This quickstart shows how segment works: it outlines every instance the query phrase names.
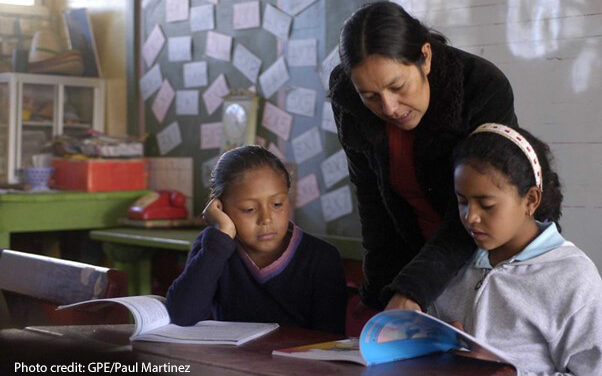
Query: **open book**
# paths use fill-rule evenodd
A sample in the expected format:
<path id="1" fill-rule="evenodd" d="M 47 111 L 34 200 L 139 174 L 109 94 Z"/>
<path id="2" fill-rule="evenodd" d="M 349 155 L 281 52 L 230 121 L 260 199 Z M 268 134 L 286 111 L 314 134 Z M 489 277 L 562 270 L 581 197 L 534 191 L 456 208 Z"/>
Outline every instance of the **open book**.
<path id="1" fill-rule="evenodd" d="M 359 338 L 353 338 L 342 340 L 281 349 L 273 351 L 273 355 L 310 359 L 348 361 L 366 365 L 371 365 L 412 358 L 435 352 L 452 350 L 469 351 L 479 358 L 489 360 L 511 364 L 499 351 L 479 341 L 473 337 L 434 317 L 419 311 L 389 310 L 380 313 L 371 318 L 365 325 Z"/>
<path id="2" fill-rule="evenodd" d="M 118 303 L 128 308 L 135 320 L 135 330 L 130 340 L 200 344 L 224 344 L 239 345 L 264 335 L 278 328 L 278 324 L 271 323 L 228 322 L 207 320 L 199 322 L 193 326 L 183 327 L 170 323 L 169 314 L 164 304 L 165 298 L 158 296 L 149 295 L 147 296 L 135 296 L 88 300 L 68 305 L 59 306 L 58 309 L 62 309 L 94 304 L 96 309 L 100 309 L 107 304 Z"/>

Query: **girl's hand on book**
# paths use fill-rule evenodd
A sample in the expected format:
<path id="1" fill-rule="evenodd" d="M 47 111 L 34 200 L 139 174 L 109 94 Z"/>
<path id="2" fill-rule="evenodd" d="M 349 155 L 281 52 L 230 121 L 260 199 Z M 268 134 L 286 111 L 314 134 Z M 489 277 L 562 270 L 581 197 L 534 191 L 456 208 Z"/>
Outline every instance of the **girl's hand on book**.
<path id="1" fill-rule="evenodd" d="M 230 217 L 223 211 L 223 206 L 222 202 L 217 198 L 213 198 L 208 204 L 205 208 L 202 215 L 205 222 L 208 225 L 216 227 L 219 230 L 234 239 L 236 235 L 236 229 L 234 224 Z"/>
<path id="2" fill-rule="evenodd" d="M 404 310 L 408 310 L 421 311 L 420 305 L 414 301 L 401 294 L 398 293 L 393 295 L 393 296 L 389 301 L 385 309 L 386 310 L 399 309 Z"/>

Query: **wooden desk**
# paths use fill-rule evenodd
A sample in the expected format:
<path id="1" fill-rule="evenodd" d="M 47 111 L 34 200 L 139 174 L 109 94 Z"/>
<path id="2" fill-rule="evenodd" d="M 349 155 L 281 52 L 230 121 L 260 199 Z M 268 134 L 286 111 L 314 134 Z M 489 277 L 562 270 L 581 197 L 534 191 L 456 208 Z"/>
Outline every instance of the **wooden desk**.
<path id="1" fill-rule="evenodd" d="M 0 248 L 10 248 L 10 234 L 16 232 L 29 232 L 70 230 L 103 228 L 116 226 L 119 218 L 124 216 L 129 206 L 138 198 L 148 192 L 144 191 L 91 193 L 81 192 L 57 191 L 59 192 L 33 193 L 16 193 L 0 194 Z"/>
<path id="2" fill-rule="evenodd" d="M 12 365 L 16 358 L 8 358 L 23 354 L 19 350 L 28 349 L 28 361 L 40 360 L 49 364 L 76 360 L 86 365 L 99 359 L 116 362 L 127 362 L 131 364 L 138 364 L 139 370 L 143 363 L 181 365 L 190 366 L 191 375 L 222 375 L 226 376 L 250 375 L 345 375 L 379 376 L 398 375 L 492 375 L 503 376 L 516 375 L 512 367 L 459 356 L 449 353 L 439 353 L 419 358 L 366 367 L 354 363 L 321 361 L 296 359 L 271 355 L 272 350 L 281 348 L 337 339 L 341 338 L 333 334 L 295 328 L 283 327 L 268 335 L 238 347 L 219 345 L 189 345 L 147 342 L 135 342 L 132 349 L 126 345 L 129 332 L 133 331 L 133 325 L 42 327 L 46 331 L 63 334 L 59 336 L 14 329 L 0 331 L 0 348 L 10 340 L 11 350 L 7 353 L 0 352 L 0 360 Z M 41 349 L 48 345 L 49 351 L 38 353 L 32 352 L 31 349 Z M 77 355 L 69 351 L 78 348 Z M 180 374 L 175 372 L 165 372 L 161 374 Z M 55 354 L 62 354 L 58 359 Z"/>

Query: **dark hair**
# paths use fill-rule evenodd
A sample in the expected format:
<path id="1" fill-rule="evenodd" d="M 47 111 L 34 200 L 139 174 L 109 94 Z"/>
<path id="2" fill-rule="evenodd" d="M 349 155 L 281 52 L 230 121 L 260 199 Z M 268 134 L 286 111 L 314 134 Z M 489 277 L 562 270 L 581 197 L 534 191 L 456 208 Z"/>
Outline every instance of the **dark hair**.
<path id="1" fill-rule="evenodd" d="M 289 174 L 282 161 L 269 151 L 260 146 L 254 145 L 248 145 L 235 148 L 228 151 L 221 155 L 211 173 L 211 179 L 209 199 L 217 198 L 221 198 L 228 186 L 245 172 L 250 169 L 267 166 L 271 168 L 276 172 L 281 173 L 286 180 L 287 188 L 290 188 L 291 183 Z"/>
<path id="2" fill-rule="evenodd" d="M 364 5 L 350 16 L 344 23 L 340 36 L 339 52 L 342 66 L 346 74 L 350 75 L 352 68 L 359 64 L 367 57 L 374 54 L 390 58 L 405 64 L 414 64 L 420 68 L 425 59 L 421 49 L 424 44 L 436 40 L 442 43 L 446 43 L 446 38 L 441 34 L 426 27 L 418 20 L 409 15 L 402 7 L 395 3 L 387 1 L 381 1 Z"/>
<path id="3" fill-rule="evenodd" d="M 479 132 L 469 136 L 458 145 L 454 151 L 453 158 L 454 169 L 459 165 L 463 164 L 468 165 L 482 172 L 492 167 L 505 175 L 510 183 L 516 186 L 521 197 L 525 195 L 530 188 L 536 185 L 534 173 L 528 158 L 518 146 L 503 136 L 489 132 Z M 563 197 L 558 175 L 551 168 L 552 157 L 550 151 L 549 146 L 524 129 L 514 129 L 529 142 L 536 153 L 542 170 L 542 177 L 543 189 L 541 202 L 534 215 L 538 221 L 553 221 L 557 223 L 561 215 L 561 205 Z"/>

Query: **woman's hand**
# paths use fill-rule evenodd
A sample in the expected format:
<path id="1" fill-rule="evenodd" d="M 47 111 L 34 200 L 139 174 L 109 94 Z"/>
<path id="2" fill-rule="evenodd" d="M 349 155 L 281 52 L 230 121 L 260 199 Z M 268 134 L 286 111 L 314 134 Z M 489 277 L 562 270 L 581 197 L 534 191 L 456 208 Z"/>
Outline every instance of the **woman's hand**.
<path id="1" fill-rule="evenodd" d="M 202 217 L 207 225 L 213 226 L 229 236 L 234 239 L 236 235 L 236 228 L 233 222 L 229 216 L 223 211 L 223 206 L 222 202 L 217 198 L 213 198 L 207 205 L 203 211 Z"/>
<path id="2" fill-rule="evenodd" d="M 395 293 L 389 301 L 385 309 L 386 310 L 398 309 L 407 310 L 421 311 L 420 306 L 414 301 L 401 294 Z"/>

